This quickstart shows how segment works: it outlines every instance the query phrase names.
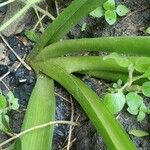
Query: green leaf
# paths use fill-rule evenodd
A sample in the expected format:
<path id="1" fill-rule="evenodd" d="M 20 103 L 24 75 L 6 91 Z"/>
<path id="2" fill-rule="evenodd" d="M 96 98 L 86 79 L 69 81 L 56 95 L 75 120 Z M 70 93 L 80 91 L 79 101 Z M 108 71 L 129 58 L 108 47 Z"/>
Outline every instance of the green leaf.
<path id="1" fill-rule="evenodd" d="M 124 5 L 118 5 L 116 9 L 116 13 L 120 16 L 125 16 L 129 11 L 129 9 Z"/>
<path id="2" fill-rule="evenodd" d="M 114 52 L 115 53 L 111 53 L 110 55 L 104 57 L 103 60 L 112 59 L 114 59 L 119 66 L 124 67 L 130 67 L 128 66 L 132 63 L 129 61 L 130 60 L 125 57 L 123 57 Z"/>
<path id="3" fill-rule="evenodd" d="M 15 110 L 19 109 L 19 106 L 18 99 L 14 97 L 13 93 L 10 91 L 9 91 L 7 95 L 8 96 L 8 100 L 10 108 L 11 109 Z"/>
<path id="4" fill-rule="evenodd" d="M 150 66 L 150 58 L 148 57 L 140 57 L 135 63 L 135 69 L 140 72 L 144 72 L 147 71 Z"/>
<path id="5" fill-rule="evenodd" d="M 135 92 L 131 92 L 127 94 L 126 97 L 127 104 L 131 111 L 132 110 L 137 110 L 143 103 L 143 98 L 136 93 Z"/>
<path id="6" fill-rule="evenodd" d="M 133 92 L 130 93 L 128 93 L 126 97 L 127 104 L 129 108 L 127 109 L 129 113 L 134 114 L 132 115 L 137 115 L 138 113 L 137 119 L 140 123 L 145 117 L 145 114 L 147 110 L 147 109 L 144 103 L 143 102 L 143 98 L 135 93 Z"/>
<path id="7" fill-rule="evenodd" d="M 53 80 L 52 80 L 44 75 L 39 74 L 37 78 L 37 81 L 33 90 L 31 97 L 30 97 L 27 109 L 23 123 L 22 130 L 23 131 L 30 128 L 34 127 L 38 125 L 44 124 L 55 120 L 55 102 L 54 89 L 54 85 Z M 21 137 L 22 149 L 24 150 L 28 150 L 30 146 L 30 149 L 33 150 L 51 150 L 53 135 L 54 125 L 52 125 L 45 128 L 28 133 Z M 14 150 L 21 150 L 17 147 L 17 148 Z"/>
<path id="8" fill-rule="evenodd" d="M 123 83 L 122 80 L 119 79 L 117 82 L 117 83 L 120 88 Z M 126 59 L 127 61 L 129 60 L 127 59 Z M 124 63 L 125 63 L 125 62 L 124 61 Z M 128 64 L 129 64 L 129 63 L 128 62 Z"/>
<path id="9" fill-rule="evenodd" d="M 140 112 L 139 111 L 138 109 L 132 109 L 129 107 L 128 106 L 127 110 L 130 114 L 135 115 L 136 115 Z"/>
<path id="10" fill-rule="evenodd" d="M 103 5 L 104 9 L 107 10 L 115 10 L 115 0 L 110 0 L 106 1 Z"/>
<path id="11" fill-rule="evenodd" d="M 144 82 L 142 86 L 142 92 L 145 96 L 150 97 L 150 81 L 146 82 Z"/>
<path id="12" fill-rule="evenodd" d="M 150 67 L 145 71 L 144 76 L 144 77 L 148 78 L 150 81 Z"/>
<path id="13" fill-rule="evenodd" d="M 7 102 L 5 97 L 0 93 L 0 109 L 3 109 L 7 107 Z"/>
<path id="14" fill-rule="evenodd" d="M 4 115 L 2 114 L 0 115 L 0 130 L 4 132 L 8 131 L 8 129 L 7 126 L 5 126 L 5 123 L 3 122 L 5 117 L 5 120 L 7 122 L 7 124 L 9 124 L 9 117 L 7 115 Z M 3 123 L 4 123 L 4 124 Z"/>
<path id="15" fill-rule="evenodd" d="M 62 42 L 58 42 L 54 44 L 52 44 L 44 48 L 34 60 L 41 60 L 43 61 L 47 59 L 55 57 L 62 56 L 69 53 L 85 51 L 93 51 L 94 48 L 97 51 L 104 51 L 109 53 L 113 52 L 117 52 L 118 54 L 123 53 L 129 55 L 133 55 L 135 56 L 140 55 L 150 56 L 150 50 L 149 52 L 150 46 L 149 42 L 150 40 L 150 36 L 137 36 L 139 37 L 130 36 L 132 37 L 126 36 L 122 37 L 107 37 L 93 38 L 83 39 L 85 38 L 79 39 L 69 40 L 65 40 Z M 132 64 L 136 64 L 135 63 L 140 57 L 128 57 Z M 143 52 L 143 47 L 146 50 L 144 51 Z M 135 45 L 134 43 L 139 43 Z"/>
<path id="16" fill-rule="evenodd" d="M 85 31 L 86 29 L 87 23 L 83 23 L 82 28 L 81 26 L 81 31 Z"/>
<path id="17" fill-rule="evenodd" d="M 124 106 L 126 101 L 125 102 L 125 97 L 123 93 L 119 91 L 118 93 L 109 93 L 105 95 L 104 99 L 104 103 L 105 105 L 112 114 L 116 114 L 120 111 L 121 111 Z"/>
<path id="18" fill-rule="evenodd" d="M 117 89 L 118 88 L 118 84 L 116 83 L 114 83 L 113 86 L 113 88 Z"/>
<path id="19" fill-rule="evenodd" d="M 129 134 L 131 134 L 137 137 L 142 137 L 149 136 L 149 133 L 141 130 L 133 129 L 135 130 L 131 130 L 130 129 Z"/>
<path id="20" fill-rule="evenodd" d="M 96 18 L 99 18 L 103 16 L 104 15 L 104 11 L 102 7 L 99 7 L 97 8 L 90 13 L 90 15 Z"/>
<path id="21" fill-rule="evenodd" d="M 73 95 L 73 97 L 77 100 L 84 110 L 90 119 L 92 121 L 98 132 L 103 138 L 104 141 L 108 147 L 108 149 L 119 150 L 125 150 L 127 149 L 134 150 L 136 149 L 134 145 L 130 142 L 129 138 L 125 133 L 120 127 L 117 120 L 111 114 L 100 100 L 98 95 L 87 86 L 79 79 L 73 75 L 66 72 L 66 70 L 59 66 L 55 64 L 47 63 L 43 62 L 39 62 L 35 64 L 38 69 L 48 76 L 54 79 L 64 87 L 69 93 Z M 61 71 L 61 76 L 60 74 Z M 115 142 L 118 141 L 117 143 Z"/>
<path id="22" fill-rule="evenodd" d="M 139 113 L 137 117 L 137 119 L 140 123 L 143 119 L 144 121 L 145 116 L 146 116 L 145 112 L 141 111 L 139 111 Z"/>
<path id="23" fill-rule="evenodd" d="M 105 18 L 106 22 L 110 25 L 113 25 L 117 20 L 117 16 L 115 11 L 107 10 L 105 13 Z"/>
<path id="24" fill-rule="evenodd" d="M 149 26 L 146 30 L 147 33 L 150 34 L 150 28 Z"/>
<path id="25" fill-rule="evenodd" d="M 58 41 L 66 35 L 70 30 L 73 27 L 84 17 L 90 13 L 92 11 L 103 4 L 106 0 L 81 0 L 74 0 L 53 22 L 49 25 L 40 38 L 36 43 L 35 48 L 34 46 L 33 53 L 29 56 L 32 60 L 32 56 L 34 59 L 34 56 L 46 46 L 50 44 Z"/>
<path id="26" fill-rule="evenodd" d="M 2 117 L 2 123 L 5 128 L 5 130 L 11 133 L 13 133 L 10 127 L 9 122 L 9 116 L 3 114 L 1 115 Z"/>
<path id="27" fill-rule="evenodd" d="M 29 39 L 34 42 L 37 42 L 39 38 L 39 36 L 36 32 L 32 30 L 29 30 L 25 32 L 25 34 L 27 37 Z"/>

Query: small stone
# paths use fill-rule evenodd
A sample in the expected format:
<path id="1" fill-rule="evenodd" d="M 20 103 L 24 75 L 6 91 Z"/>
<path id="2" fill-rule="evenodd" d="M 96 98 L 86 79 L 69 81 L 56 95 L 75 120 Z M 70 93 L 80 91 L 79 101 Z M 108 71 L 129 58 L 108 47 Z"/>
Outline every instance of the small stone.
<path id="1" fill-rule="evenodd" d="M 15 55 L 11 52 L 10 52 L 8 56 L 8 58 L 11 60 L 9 61 L 15 62 L 17 59 Z"/>
<path id="2" fill-rule="evenodd" d="M 8 72 L 8 67 L 5 65 L 0 64 L 0 76 L 1 76 Z"/>

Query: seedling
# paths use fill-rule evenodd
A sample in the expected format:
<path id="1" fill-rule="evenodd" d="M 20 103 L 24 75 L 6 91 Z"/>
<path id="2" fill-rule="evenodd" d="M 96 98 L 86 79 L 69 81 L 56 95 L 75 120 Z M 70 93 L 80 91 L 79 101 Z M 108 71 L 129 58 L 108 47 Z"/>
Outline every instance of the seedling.
<path id="1" fill-rule="evenodd" d="M 100 18 L 100 17 L 104 16 L 106 21 L 109 25 L 112 25 L 116 23 L 117 19 L 117 15 L 121 17 L 125 16 L 129 11 L 129 10 L 126 6 L 121 4 L 116 7 L 116 5 L 115 0 L 110 0 L 106 1 L 103 5 L 104 6 L 100 6 L 91 12 L 90 15 L 96 18 Z"/>
<path id="2" fill-rule="evenodd" d="M 12 134 L 12 132 L 9 126 L 9 119 L 8 112 L 14 110 L 18 110 L 19 108 L 19 106 L 18 99 L 14 97 L 13 93 L 10 91 L 9 91 L 7 95 L 7 100 L 6 97 L 3 95 L 2 94 L 0 91 L 0 130 L 8 134 L 10 131 L 11 133 L 9 134 Z"/>
<path id="3" fill-rule="evenodd" d="M 104 56 L 105 61 L 107 59 L 113 59 L 122 67 L 128 67 L 129 75 L 127 82 L 123 85 L 121 84 L 124 83 L 120 80 L 118 80 L 118 83 L 114 84 L 113 83 L 113 88 L 111 89 L 111 93 L 106 94 L 104 98 L 104 103 L 113 114 L 116 114 L 122 110 L 126 103 L 128 107 L 127 110 L 128 112 L 133 115 L 137 115 L 137 120 L 141 122 L 145 117 L 146 112 L 147 113 L 149 114 L 150 113 L 150 109 L 148 109 L 144 103 L 142 96 L 141 98 L 141 93 L 146 96 L 146 95 L 149 96 L 149 81 L 144 82 L 142 86 L 138 85 L 139 84 L 134 85 L 135 81 L 139 80 L 143 78 L 147 78 L 149 80 L 150 75 L 149 72 L 150 72 L 148 68 L 145 68 L 146 72 L 145 70 L 142 75 L 138 76 L 135 78 L 133 78 L 134 70 L 139 70 L 139 66 L 134 64 L 136 64 L 140 61 L 138 60 L 134 62 L 130 61 L 127 57 L 122 57 L 115 53 L 112 53 L 112 54 L 105 57 Z"/>

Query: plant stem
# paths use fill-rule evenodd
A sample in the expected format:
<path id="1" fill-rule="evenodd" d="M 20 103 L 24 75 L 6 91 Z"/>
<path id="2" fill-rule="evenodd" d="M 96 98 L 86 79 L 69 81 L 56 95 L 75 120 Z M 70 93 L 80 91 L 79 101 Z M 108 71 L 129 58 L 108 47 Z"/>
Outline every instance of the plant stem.
<path id="1" fill-rule="evenodd" d="M 134 67 L 132 64 L 128 67 L 129 75 L 128 80 L 124 86 L 120 89 L 122 91 L 126 89 L 126 88 L 130 88 L 133 82 L 135 82 L 143 78 L 145 78 L 145 76 L 143 74 L 139 76 L 133 77 Z"/>
<path id="2" fill-rule="evenodd" d="M 143 37 L 138 36 L 140 37 L 111 37 L 93 38 L 86 39 L 70 40 L 66 40 L 62 42 L 58 42 L 50 45 L 46 47 L 40 52 L 36 58 L 36 60 L 44 60 L 49 58 L 61 56 L 69 53 L 85 51 L 97 51 L 114 52 L 127 54 L 134 55 L 146 56 L 150 56 L 150 46 L 149 41 L 150 43 L 150 37 L 148 36 L 141 36 Z M 144 52 L 143 50 L 144 48 Z"/>
<path id="3" fill-rule="evenodd" d="M 0 33 L 10 25 L 16 20 L 20 17 L 25 14 L 28 9 L 30 9 L 31 5 L 29 4 L 27 5 L 26 5 L 17 13 L 13 16 L 7 21 L 2 25 L 0 27 Z"/>
<path id="4" fill-rule="evenodd" d="M 141 76 L 133 77 L 133 82 L 137 81 L 146 77 L 143 75 L 139 75 Z"/>

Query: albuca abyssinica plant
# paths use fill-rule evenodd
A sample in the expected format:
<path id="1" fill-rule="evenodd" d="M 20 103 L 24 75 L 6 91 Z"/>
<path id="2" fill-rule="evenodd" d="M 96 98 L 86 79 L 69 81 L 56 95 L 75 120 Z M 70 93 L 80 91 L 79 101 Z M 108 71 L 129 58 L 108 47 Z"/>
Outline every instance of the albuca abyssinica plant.
<path id="1" fill-rule="evenodd" d="M 136 92 L 142 83 L 143 84 L 141 90 L 145 95 L 149 96 L 149 83 L 148 81 L 150 77 L 149 69 L 150 63 L 149 59 L 150 53 L 150 37 L 106 37 L 71 40 L 66 40 L 59 42 L 70 29 L 78 23 L 81 18 L 87 15 L 96 8 L 103 5 L 106 0 L 74 0 L 47 28 L 45 31 L 37 41 L 32 51 L 27 58 L 27 63 L 31 65 L 36 74 L 37 80 L 28 104 L 27 112 L 26 112 L 22 128 L 22 131 L 33 127 L 37 125 L 46 123 L 55 120 L 55 108 L 54 85 L 54 81 L 60 83 L 79 103 L 87 115 L 110 150 L 135 150 L 136 148 L 122 127 L 113 115 L 121 110 L 127 102 L 129 112 L 137 115 L 141 112 L 145 114 L 149 111 L 141 100 Z M 53 131 L 54 126 L 52 124 L 51 126 L 30 132 L 22 136 L 17 143 L 21 143 L 21 150 L 50 150 L 52 145 Z M 109 94 L 101 101 L 98 95 L 91 89 L 82 82 L 79 78 L 74 75 L 75 72 L 81 74 L 87 74 L 99 78 L 118 82 Z M 118 53 L 103 57 L 101 56 L 76 56 L 64 57 L 65 54 L 77 52 L 79 53 L 82 51 L 101 51 L 114 52 Z M 20 144 L 16 144 L 15 150 L 20 150 Z M 133 104 L 136 99 L 138 96 L 138 106 Z M 125 93 L 128 89 L 128 93 L 126 96 Z M 114 105 L 112 107 L 112 101 L 114 101 Z M 129 56 L 122 55 L 120 54 L 126 54 Z"/>

